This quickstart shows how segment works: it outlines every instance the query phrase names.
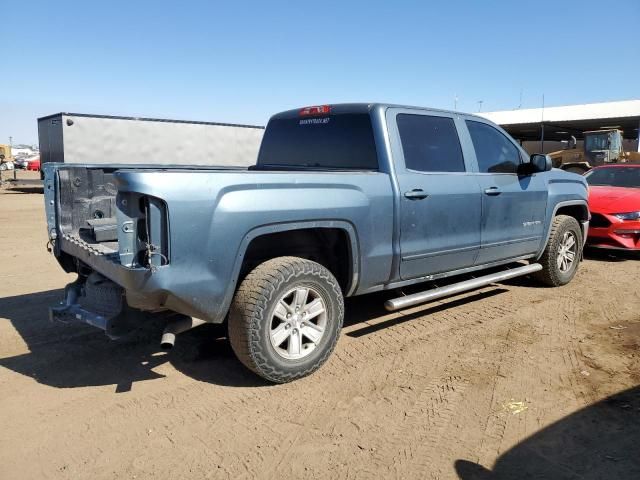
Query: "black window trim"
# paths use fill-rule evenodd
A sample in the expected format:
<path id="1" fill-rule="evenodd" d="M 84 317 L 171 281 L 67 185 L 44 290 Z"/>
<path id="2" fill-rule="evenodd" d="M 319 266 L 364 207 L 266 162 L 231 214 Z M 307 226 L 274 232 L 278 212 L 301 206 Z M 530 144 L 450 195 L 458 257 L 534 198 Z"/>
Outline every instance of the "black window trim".
<path id="1" fill-rule="evenodd" d="M 513 139 L 503 133 L 501 130 L 491 123 L 482 120 L 475 117 L 464 117 L 464 121 L 475 157 L 476 167 L 479 171 L 475 172 L 478 175 L 512 175 L 519 176 L 518 171 L 514 172 L 480 172 L 480 165 L 477 156 L 477 154 L 470 131 L 466 122 L 473 122 L 485 125 L 490 127 L 504 137 L 510 143 L 514 146 L 518 154 L 519 161 L 519 165 L 523 165 L 525 162 L 522 156 L 522 149 Z"/>
<path id="2" fill-rule="evenodd" d="M 402 162 L 405 170 L 414 174 L 429 175 L 468 175 L 475 172 L 469 171 L 460 133 L 455 116 L 444 112 L 435 112 L 416 109 L 403 109 L 394 113 L 393 118 L 398 139 L 399 146 L 402 156 Z M 417 170 L 407 167 L 407 163 L 398 122 L 398 116 L 405 115 L 422 116 L 451 119 L 457 137 L 464 170 L 455 172 L 445 171 L 427 171 Z"/>

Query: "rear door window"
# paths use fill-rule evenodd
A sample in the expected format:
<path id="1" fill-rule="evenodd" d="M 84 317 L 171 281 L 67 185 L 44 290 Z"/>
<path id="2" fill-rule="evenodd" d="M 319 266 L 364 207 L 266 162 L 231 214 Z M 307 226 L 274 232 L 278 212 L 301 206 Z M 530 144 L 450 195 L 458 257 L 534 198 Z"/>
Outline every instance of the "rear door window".
<path id="1" fill-rule="evenodd" d="M 271 119 L 265 131 L 257 163 L 258 167 L 332 169 L 378 170 L 378 163 L 370 116 L 365 113 L 345 113 L 323 116 L 277 118 Z"/>
<path id="2" fill-rule="evenodd" d="M 452 118 L 434 116 L 410 114 L 399 114 L 396 118 L 402 145 L 406 169 L 422 172 L 465 172 L 465 166 L 459 138 Z"/>
<path id="3" fill-rule="evenodd" d="M 474 147 L 478 163 L 480 173 L 516 173 L 521 160 L 519 152 L 515 145 L 503 134 L 495 128 L 485 123 L 468 120 L 466 122 Z"/>

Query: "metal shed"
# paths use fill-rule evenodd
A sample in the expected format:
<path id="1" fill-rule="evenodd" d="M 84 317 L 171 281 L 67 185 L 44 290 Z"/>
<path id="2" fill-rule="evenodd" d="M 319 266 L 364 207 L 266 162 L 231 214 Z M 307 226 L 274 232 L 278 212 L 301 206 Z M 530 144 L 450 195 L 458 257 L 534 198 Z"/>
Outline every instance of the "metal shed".
<path id="1" fill-rule="evenodd" d="M 205 122 L 96 115 L 73 113 L 58 113 L 37 119 L 41 162 L 56 162 L 97 164 L 112 163 L 190 165 L 248 166 L 255 164 L 264 129 L 260 126 Z"/>

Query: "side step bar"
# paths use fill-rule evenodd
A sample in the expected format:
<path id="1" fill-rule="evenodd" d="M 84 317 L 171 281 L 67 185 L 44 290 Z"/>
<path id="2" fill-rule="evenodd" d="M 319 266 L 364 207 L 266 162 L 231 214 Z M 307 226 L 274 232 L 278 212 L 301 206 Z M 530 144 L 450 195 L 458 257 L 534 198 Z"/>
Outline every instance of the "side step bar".
<path id="1" fill-rule="evenodd" d="M 464 281 L 443 287 L 428 290 L 410 295 L 388 300 L 383 304 L 388 311 L 394 311 L 430 301 L 472 290 L 494 283 L 529 274 L 542 270 L 542 265 L 537 263 L 507 270 Z"/>

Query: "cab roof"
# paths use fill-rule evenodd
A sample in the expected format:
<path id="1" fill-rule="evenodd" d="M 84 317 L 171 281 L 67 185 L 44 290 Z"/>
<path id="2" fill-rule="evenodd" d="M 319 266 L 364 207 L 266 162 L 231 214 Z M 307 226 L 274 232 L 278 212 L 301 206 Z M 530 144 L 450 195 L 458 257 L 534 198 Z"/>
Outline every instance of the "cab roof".
<path id="1" fill-rule="evenodd" d="M 425 107 L 386 103 L 338 103 L 336 104 L 318 104 L 314 106 L 306 106 L 281 112 L 274 115 L 270 118 L 274 119 L 297 118 L 301 116 L 301 111 L 306 109 L 313 108 L 330 107 L 329 115 L 354 113 L 355 114 L 360 113 L 367 114 L 376 109 L 398 108 L 450 114 L 453 115 L 462 115 L 470 117 L 474 117 L 486 123 L 486 118 L 476 115 L 463 112 L 459 112 L 448 110 Z M 326 115 L 325 113 L 319 113 L 315 116 Z"/>

